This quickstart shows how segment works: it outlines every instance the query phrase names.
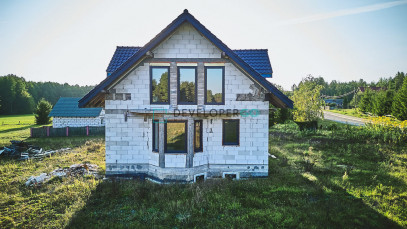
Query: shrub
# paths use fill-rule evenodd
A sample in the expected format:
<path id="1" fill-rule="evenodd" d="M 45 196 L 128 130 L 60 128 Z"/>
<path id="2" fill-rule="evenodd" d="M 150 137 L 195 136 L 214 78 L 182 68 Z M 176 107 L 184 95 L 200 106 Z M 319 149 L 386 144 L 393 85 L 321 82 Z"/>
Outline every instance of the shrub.
<path id="1" fill-rule="evenodd" d="M 45 99 L 41 99 L 38 103 L 35 113 L 35 118 L 36 124 L 41 125 L 49 124 L 50 122 L 50 117 L 48 117 L 49 114 L 52 108 L 51 104 L 47 101 Z"/>

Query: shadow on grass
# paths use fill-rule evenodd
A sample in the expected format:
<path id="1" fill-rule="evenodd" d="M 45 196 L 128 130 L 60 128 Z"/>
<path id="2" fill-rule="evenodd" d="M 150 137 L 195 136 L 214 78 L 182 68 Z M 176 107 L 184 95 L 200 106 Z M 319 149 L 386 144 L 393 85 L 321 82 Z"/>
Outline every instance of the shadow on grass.
<path id="1" fill-rule="evenodd" d="M 1 129 L 0 134 L 5 133 L 16 131 L 24 130 L 27 129 L 35 127 L 37 127 L 39 126 L 34 124 L 32 125 L 26 126 L 14 128 L 11 128 L 6 130 L 2 130 Z"/>
<path id="2" fill-rule="evenodd" d="M 343 189 L 325 180 L 318 182 L 312 181 L 301 175 L 302 171 L 296 170 L 292 167 L 283 165 L 279 159 L 270 161 L 270 177 L 263 179 L 251 179 L 238 181 L 220 180 L 210 180 L 197 184 L 186 184 L 161 185 L 135 180 L 108 180 L 101 183 L 92 193 L 84 207 L 74 215 L 67 228 L 149 228 L 153 227 L 176 228 L 272 228 L 276 227 L 285 228 L 401 228 L 399 225 L 368 206 L 360 199 L 349 194 Z"/>

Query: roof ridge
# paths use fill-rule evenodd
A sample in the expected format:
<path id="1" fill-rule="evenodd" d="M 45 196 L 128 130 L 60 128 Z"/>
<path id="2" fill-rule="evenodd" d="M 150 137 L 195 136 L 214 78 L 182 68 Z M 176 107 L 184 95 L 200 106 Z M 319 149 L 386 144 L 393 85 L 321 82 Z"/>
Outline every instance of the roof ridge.
<path id="1" fill-rule="evenodd" d="M 268 51 L 268 49 L 232 49 L 232 51 L 244 51 L 248 50 L 255 51 Z"/>
<path id="2" fill-rule="evenodd" d="M 143 48 L 140 46 L 116 46 L 116 48 L 120 48 L 118 47 L 123 48 Z"/>

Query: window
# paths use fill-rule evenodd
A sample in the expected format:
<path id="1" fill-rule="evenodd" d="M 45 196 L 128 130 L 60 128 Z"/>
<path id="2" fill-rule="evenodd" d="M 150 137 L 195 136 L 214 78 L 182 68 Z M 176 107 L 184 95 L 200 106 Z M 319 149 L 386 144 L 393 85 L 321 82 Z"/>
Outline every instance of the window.
<path id="1" fill-rule="evenodd" d="M 202 120 L 196 120 L 198 121 L 194 121 L 194 152 L 201 152 L 203 151 L 202 142 Z"/>
<path id="2" fill-rule="evenodd" d="M 153 127 L 152 136 L 153 136 L 152 139 L 152 147 L 153 145 L 152 150 L 155 152 L 159 152 L 159 121 L 157 120 L 153 120 L 152 129 Z"/>
<path id="3" fill-rule="evenodd" d="M 222 144 L 225 145 L 239 145 L 239 120 L 235 119 L 231 119 L 227 120 L 223 120 L 223 129 Z"/>
<path id="4" fill-rule="evenodd" d="M 166 125 L 165 126 L 165 152 L 168 153 L 187 153 L 187 124 L 186 126 L 187 121 L 167 121 Z"/>
<path id="5" fill-rule="evenodd" d="M 169 67 L 165 67 L 159 66 L 161 67 L 150 67 L 150 98 L 151 104 L 169 104 Z"/>
<path id="6" fill-rule="evenodd" d="M 224 80 L 224 67 L 205 67 L 205 104 L 212 104 L 217 105 L 215 104 L 223 105 L 224 103 L 224 93 L 225 89 Z"/>
<path id="7" fill-rule="evenodd" d="M 196 97 L 197 86 L 196 81 L 197 83 L 197 74 L 196 67 L 178 67 L 178 104 L 196 104 L 197 96 Z"/>

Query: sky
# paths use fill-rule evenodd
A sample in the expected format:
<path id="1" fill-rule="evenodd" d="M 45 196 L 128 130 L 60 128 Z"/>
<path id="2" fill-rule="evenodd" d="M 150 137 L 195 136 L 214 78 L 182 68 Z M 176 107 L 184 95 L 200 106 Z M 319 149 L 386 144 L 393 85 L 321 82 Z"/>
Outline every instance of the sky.
<path id="1" fill-rule="evenodd" d="M 399 71 L 407 72 L 407 0 L 394 1 L 360 0 L 345 1 L 319 0 L 272 0 L 254 0 L 250 1 L 230 0 L 194 0 L 173 0 L 169 1 L 143 0 L 94 1 L 90 0 L 40 0 L 36 1 L 0 0 L 0 75 L 15 74 L 31 81 L 48 81 L 84 85 L 96 85 L 106 77 L 106 68 L 117 46 L 143 46 L 186 9 L 231 49 L 268 49 L 273 71 L 273 77 L 271 81 L 289 89 L 309 74 L 323 77 L 328 81 L 335 80 L 343 82 L 362 78 L 367 81 L 376 81 L 381 77 L 392 77 Z"/>

